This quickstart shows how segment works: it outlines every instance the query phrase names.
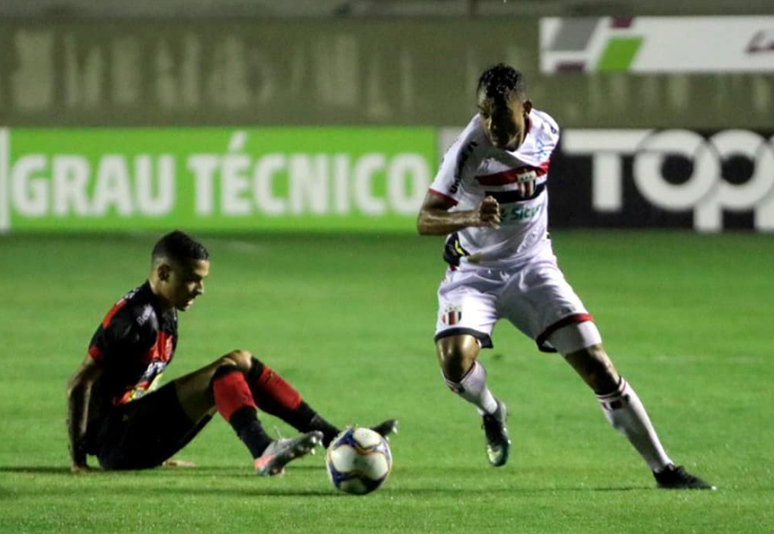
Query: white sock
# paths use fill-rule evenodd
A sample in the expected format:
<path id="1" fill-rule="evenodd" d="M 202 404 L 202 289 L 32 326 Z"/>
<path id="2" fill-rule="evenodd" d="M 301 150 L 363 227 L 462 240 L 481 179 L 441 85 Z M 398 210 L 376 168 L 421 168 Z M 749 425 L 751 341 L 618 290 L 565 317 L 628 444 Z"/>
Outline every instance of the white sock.
<path id="1" fill-rule="evenodd" d="M 497 402 L 486 385 L 486 372 L 483 366 L 476 360 L 473 365 L 460 382 L 455 382 L 449 379 L 444 375 L 444 379 L 447 385 L 450 389 L 475 406 L 481 415 L 485 413 L 493 414 L 497 408 Z"/>
<path id="2" fill-rule="evenodd" d="M 639 398 L 636 393 L 622 377 L 618 387 L 613 393 L 597 396 L 606 418 L 613 427 L 623 433 L 653 471 L 661 471 L 672 462 L 664 450 L 648 416 Z"/>

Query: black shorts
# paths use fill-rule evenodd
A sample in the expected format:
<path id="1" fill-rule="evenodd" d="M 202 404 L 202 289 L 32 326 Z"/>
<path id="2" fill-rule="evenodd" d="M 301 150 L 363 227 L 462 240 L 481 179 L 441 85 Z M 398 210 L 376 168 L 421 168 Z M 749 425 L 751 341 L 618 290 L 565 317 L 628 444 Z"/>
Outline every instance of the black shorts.
<path id="1" fill-rule="evenodd" d="M 212 418 L 207 416 L 197 423 L 191 421 L 184 411 L 178 400 L 174 385 L 170 383 L 156 391 L 114 409 L 102 420 L 96 436 L 95 451 L 101 466 L 106 470 L 130 470 L 151 468 L 159 466 L 191 441 Z"/>

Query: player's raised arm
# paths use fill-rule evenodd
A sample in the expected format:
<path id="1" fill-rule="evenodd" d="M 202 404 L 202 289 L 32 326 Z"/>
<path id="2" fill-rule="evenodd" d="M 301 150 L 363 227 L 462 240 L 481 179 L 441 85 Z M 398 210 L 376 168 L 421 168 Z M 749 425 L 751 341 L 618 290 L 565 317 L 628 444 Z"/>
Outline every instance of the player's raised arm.
<path id="1" fill-rule="evenodd" d="M 68 403 L 68 417 L 67 421 L 72 472 L 80 472 L 88 469 L 86 458 L 86 433 L 89 401 L 92 387 L 103 372 L 100 364 L 87 355 L 86 360 L 81 364 L 69 381 L 67 389 Z"/>
<path id="2" fill-rule="evenodd" d="M 455 204 L 451 201 L 429 192 L 426 196 L 418 216 L 417 228 L 420 235 L 444 235 L 468 227 L 480 227 L 499 228 L 500 222 L 500 213 L 498 201 L 490 196 L 485 197 L 475 209 L 462 211 L 449 211 Z"/>

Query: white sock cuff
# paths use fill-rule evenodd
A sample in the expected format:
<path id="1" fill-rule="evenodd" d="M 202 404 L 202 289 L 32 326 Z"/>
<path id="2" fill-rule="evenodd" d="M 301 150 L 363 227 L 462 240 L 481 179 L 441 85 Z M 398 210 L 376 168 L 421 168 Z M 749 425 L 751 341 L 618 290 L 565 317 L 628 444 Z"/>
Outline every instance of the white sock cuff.
<path id="1" fill-rule="evenodd" d="M 446 384 L 450 390 L 459 395 L 469 402 L 475 405 L 480 413 L 493 413 L 497 408 L 497 402 L 492 395 L 486 385 L 486 370 L 479 362 L 475 361 L 463 378 L 458 382 L 453 381 L 444 375 L 444 379 Z"/>
<path id="2" fill-rule="evenodd" d="M 475 360 L 472 365 L 468 372 L 464 375 L 460 381 L 460 384 L 464 387 L 468 385 L 472 382 L 485 382 L 486 378 L 486 371 L 483 365 L 476 360 Z"/>
<path id="3" fill-rule="evenodd" d="M 620 408 L 622 403 L 631 392 L 628 382 L 622 377 L 620 377 L 619 383 L 615 390 L 609 393 L 602 395 L 596 395 L 600 403 L 605 409 L 610 410 Z"/>
<path id="4" fill-rule="evenodd" d="M 442 372 L 441 373 L 444 381 L 448 388 L 453 392 L 459 394 L 464 389 L 460 382 L 457 382 L 450 379 Z"/>
<path id="5" fill-rule="evenodd" d="M 462 390 L 467 389 L 464 387 L 472 381 L 476 381 L 480 376 L 482 380 L 486 380 L 486 372 L 484 367 L 476 360 L 471 367 L 458 382 L 449 378 L 442 372 L 442 376 L 448 388 L 455 392 L 459 393 Z"/>
<path id="6" fill-rule="evenodd" d="M 602 400 L 617 397 L 623 394 L 626 389 L 628 389 L 628 384 L 623 377 L 619 377 L 619 382 L 615 389 L 612 392 L 604 394 L 598 394 L 596 395 L 598 399 Z"/>

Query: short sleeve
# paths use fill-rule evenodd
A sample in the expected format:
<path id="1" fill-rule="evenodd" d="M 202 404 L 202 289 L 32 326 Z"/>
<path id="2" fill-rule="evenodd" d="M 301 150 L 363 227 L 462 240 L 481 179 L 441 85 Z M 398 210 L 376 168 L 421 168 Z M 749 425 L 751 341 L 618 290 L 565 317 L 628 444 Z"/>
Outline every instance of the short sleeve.
<path id="1" fill-rule="evenodd" d="M 456 204 L 461 200 L 469 183 L 475 176 L 477 170 L 483 159 L 483 154 L 486 149 L 480 122 L 476 115 L 447 151 L 434 180 L 430 187 L 430 193 L 447 199 Z"/>
<path id="2" fill-rule="evenodd" d="M 534 137 L 535 141 L 519 153 L 519 157 L 530 163 L 533 167 L 543 168 L 546 172 L 550 162 L 551 156 L 558 143 L 560 134 L 558 125 L 552 117 L 546 113 L 538 110 L 532 110 L 531 117 L 536 121 L 534 132 L 531 132 Z"/>

